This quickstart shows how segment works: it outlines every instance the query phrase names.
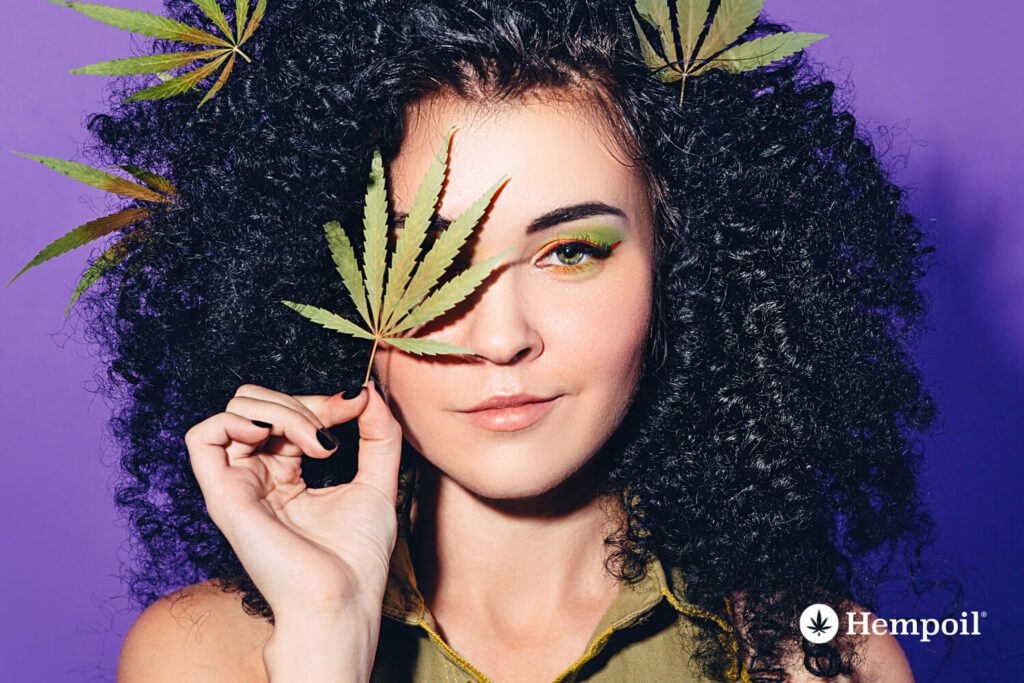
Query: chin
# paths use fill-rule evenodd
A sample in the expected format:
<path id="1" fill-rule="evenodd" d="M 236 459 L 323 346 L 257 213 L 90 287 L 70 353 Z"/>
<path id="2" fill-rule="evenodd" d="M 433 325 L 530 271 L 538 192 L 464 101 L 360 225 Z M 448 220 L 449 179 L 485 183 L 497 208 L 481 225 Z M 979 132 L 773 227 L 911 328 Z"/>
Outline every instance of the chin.
<path id="1" fill-rule="evenodd" d="M 483 481 L 475 480 L 467 481 L 463 486 L 480 498 L 495 501 L 505 501 L 528 500 L 540 498 L 557 488 L 566 479 L 543 479 L 535 476 L 529 477 L 525 476 L 517 478 L 506 477 L 502 478 L 488 477 Z"/>
<path id="2" fill-rule="evenodd" d="M 585 454 L 556 454 L 553 450 L 485 448 L 461 453 L 447 452 L 443 458 L 435 459 L 424 455 L 443 475 L 474 495 L 484 499 L 510 501 L 542 498 L 567 482 L 588 460 Z"/>
<path id="3" fill-rule="evenodd" d="M 555 408 L 536 423 L 526 428 L 506 431 L 481 428 L 463 418 L 444 413 L 415 412 L 402 413 L 403 431 L 408 442 L 435 469 L 442 479 L 481 499 L 497 501 L 535 501 L 543 506 L 546 499 L 557 506 L 586 495 L 593 487 L 581 480 L 591 473 L 588 464 L 610 434 L 612 423 L 597 419 L 598 411 L 565 397 Z"/>

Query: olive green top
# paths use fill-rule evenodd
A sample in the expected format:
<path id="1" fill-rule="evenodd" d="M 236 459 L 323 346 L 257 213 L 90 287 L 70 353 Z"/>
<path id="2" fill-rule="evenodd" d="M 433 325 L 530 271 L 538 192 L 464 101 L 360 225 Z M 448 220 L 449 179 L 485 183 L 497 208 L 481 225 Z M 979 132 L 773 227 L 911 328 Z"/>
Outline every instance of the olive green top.
<path id="1" fill-rule="evenodd" d="M 700 683 L 704 681 L 691 665 L 691 653 L 697 626 L 690 618 L 709 619 L 720 625 L 724 624 L 720 616 L 709 614 L 682 598 L 677 571 L 668 578 L 657 558 L 649 561 L 645 577 L 637 584 L 622 582 L 616 599 L 602 617 L 581 656 L 568 668 L 555 678 L 554 683 L 574 683 L 580 681 L 599 683 L 646 681 L 671 681 L 681 683 Z M 407 539 L 401 533 L 392 556 L 383 607 L 383 615 L 377 651 L 370 683 L 419 683 L 424 682 L 469 683 L 490 681 L 486 675 L 449 646 L 439 634 L 436 623 L 416 585 Z M 749 680 L 744 669 L 742 679 Z"/>

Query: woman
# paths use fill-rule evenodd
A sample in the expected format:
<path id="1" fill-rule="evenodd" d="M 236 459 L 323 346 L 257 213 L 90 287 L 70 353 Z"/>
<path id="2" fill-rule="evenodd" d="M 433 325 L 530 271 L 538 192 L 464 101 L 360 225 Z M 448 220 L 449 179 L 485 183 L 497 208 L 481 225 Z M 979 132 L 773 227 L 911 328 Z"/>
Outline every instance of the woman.
<path id="1" fill-rule="evenodd" d="M 797 623 L 804 606 L 821 602 L 844 612 L 873 607 L 878 557 L 914 562 L 930 526 L 919 505 L 914 434 L 930 426 L 935 410 L 907 350 L 925 314 L 919 282 L 929 249 L 850 113 L 832 110 L 833 85 L 812 75 L 799 54 L 776 67 L 738 75 L 712 71 L 687 81 L 682 105 L 678 86 L 652 79 L 639 51 L 627 3 L 343 2 L 274 2 L 260 28 L 259 55 L 198 112 L 190 101 L 122 105 L 90 122 L 105 160 L 163 168 L 188 204 L 161 217 L 151 241 L 85 295 L 94 334 L 111 352 L 111 390 L 128 392 L 114 426 L 126 452 L 118 502 L 129 510 L 143 551 L 131 577 L 135 596 L 150 605 L 127 634 L 119 680 L 423 680 L 488 676 L 496 680 L 753 680 L 913 680 L 892 636 L 847 637 L 816 645 L 801 637 Z M 463 257 L 469 263 L 512 249 L 480 291 L 416 334 L 468 347 L 474 355 L 429 360 L 382 347 L 369 386 L 359 390 L 366 347 L 302 320 L 280 300 L 309 302 L 353 317 L 318 227 L 330 219 L 357 226 L 370 151 L 383 149 L 393 213 L 402 216 L 445 131 L 455 125 L 450 171 L 438 212 L 438 230 L 504 173 L 509 176 Z M 154 601 L 173 582 L 194 584 Z M 748 35 L 785 28 L 760 21 Z"/>

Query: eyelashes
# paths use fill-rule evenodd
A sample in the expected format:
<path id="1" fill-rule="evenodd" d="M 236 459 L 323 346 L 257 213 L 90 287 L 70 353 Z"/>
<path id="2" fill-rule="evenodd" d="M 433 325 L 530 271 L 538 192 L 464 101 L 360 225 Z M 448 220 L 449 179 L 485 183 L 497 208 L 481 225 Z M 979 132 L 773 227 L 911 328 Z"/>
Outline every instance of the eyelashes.
<path id="1" fill-rule="evenodd" d="M 588 272 L 597 267 L 612 254 L 621 242 L 617 235 L 606 235 L 581 234 L 561 237 L 545 245 L 539 257 L 534 260 L 534 265 L 541 268 L 549 268 L 560 274 L 574 274 Z"/>
<path id="2" fill-rule="evenodd" d="M 570 275 L 589 272 L 600 267 L 623 241 L 623 236 L 620 231 L 609 226 L 595 226 L 576 233 L 564 233 L 545 243 L 538 249 L 539 255 L 531 260 L 532 266 L 549 272 L 554 275 Z M 471 266 L 472 247 L 468 242 L 463 249 L 454 256 L 452 264 L 442 278 L 439 285 Z M 444 231 L 439 226 L 431 225 L 427 231 L 424 248 L 428 248 Z"/>

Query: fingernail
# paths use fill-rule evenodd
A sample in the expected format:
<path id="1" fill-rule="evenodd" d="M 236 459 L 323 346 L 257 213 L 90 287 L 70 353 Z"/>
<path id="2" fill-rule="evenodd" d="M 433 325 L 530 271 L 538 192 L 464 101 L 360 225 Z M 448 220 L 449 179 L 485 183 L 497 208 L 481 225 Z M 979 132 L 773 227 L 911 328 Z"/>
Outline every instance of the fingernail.
<path id="1" fill-rule="evenodd" d="M 364 387 L 361 385 L 350 389 L 343 392 L 340 396 L 344 399 L 349 400 L 353 399 L 357 397 L 361 394 Z"/>
<path id="2" fill-rule="evenodd" d="M 317 438 L 322 447 L 326 450 L 330 451 L 336 449 L 340 444 L 336 437 L 324 428 L 319 428 L 317 431 Z"/>
<path id="3" fill-rule="evenodd" d="M 272 428 L 272 424 L 270 423 L 258 420 L 252 419 L 251 422 L 257 426 L 263 428 Z"/>

